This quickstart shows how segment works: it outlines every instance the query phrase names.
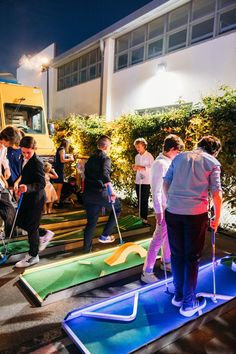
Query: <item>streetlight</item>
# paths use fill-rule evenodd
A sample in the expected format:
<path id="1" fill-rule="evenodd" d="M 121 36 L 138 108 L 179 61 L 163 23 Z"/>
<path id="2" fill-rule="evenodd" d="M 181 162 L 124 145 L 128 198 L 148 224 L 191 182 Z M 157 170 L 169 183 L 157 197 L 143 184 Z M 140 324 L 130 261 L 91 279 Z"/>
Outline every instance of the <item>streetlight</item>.
<path id="1" fill-rule="evenodd" d="M 46 60 L 44 64 L 43 62 L 41 65 L 41 72 L 46 72 L 46 97 L 47 113 L 47 122 L 49 122 L 49 69 L 50 67 L 48 61 L 46 63 Z"/>

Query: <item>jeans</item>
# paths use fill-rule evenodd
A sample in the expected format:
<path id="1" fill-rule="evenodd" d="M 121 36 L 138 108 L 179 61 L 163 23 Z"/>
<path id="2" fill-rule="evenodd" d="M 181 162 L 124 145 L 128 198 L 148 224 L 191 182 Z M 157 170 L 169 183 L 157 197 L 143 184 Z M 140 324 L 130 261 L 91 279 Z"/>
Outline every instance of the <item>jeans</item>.
<path id="1" fill-rule="evenodd" d="M 115 225 L 115 219 L 113 213 L 111 204 L 108 199 L 107 192 L 103 192 L 100 194 L 84 194 L 84 206 L 86 211 L 87 217 L 87 223 L 84 232 L 84 240 L 83 251 L 86 253 L 91 251 L 92 247 L 92 242 L 93 234 L 95 230 L 100 211 L 104 207 L 110 212 L 108 220 L 103 229 L 102 235 L 106 236 L 110 235 Z M 121 211 L 121 204 L 118 198 L 116 198 L 114 205 L 116 215 L 119 216 Z"/>
<path id="2" fill-rule="evenodd" d="M 148 203 L 150 192 L 150 185 L 148 184 L 135 184 L 136 193 L 138 201 L 138 207 L 140 204 L 140 217 L 143 219 L 147 220 L 148 212 Z M 140 195 L 141 194 L 141 201 L 139 200 Z M 140 187 L 141 189 L 141 193 L 140 193 Z"/>
<path id="3" fill-rule="evenodd" d="M 151 273 L 153 271 L 156 260 L 157 255 L 163 244 L 163 249 L 162 260 L 163 262 L 168 263 L 170 262 L 170 250 L 168 238 L 167 227 L 165 220 L 163 219 L 161 225 L 156 224 L 156 227 L 150 244 L 145 262 L 143 269 L 143 271 Z"/>
<path id="4" fill-rule="evenodd" d="M 165 216 L 168 229 L 168 233 L 171 252 L 171 260 L 173 279 L 175 290 L 175 297 L 183 299 L 183 307 L 191 307 L 195 299 L 195 291 L 197 283 L 198 272 L 199 264 L 205 240 L 205 235 L 208 223 L 208 217 L 207 213 L 196 215 L 185 215 L 173 214 L 167 211 L 166 211 Z"/>

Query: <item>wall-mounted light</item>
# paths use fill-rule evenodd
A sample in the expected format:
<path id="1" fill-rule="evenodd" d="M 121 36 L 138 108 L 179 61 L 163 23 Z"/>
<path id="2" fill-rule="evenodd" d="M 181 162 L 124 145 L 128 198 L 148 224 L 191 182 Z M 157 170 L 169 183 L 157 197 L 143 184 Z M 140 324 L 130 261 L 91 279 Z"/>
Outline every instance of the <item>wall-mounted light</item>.
<path id="1" fill-rule="evenodd" d="M 166 63 L 159 63 L 157 66 L 157 73 L 161 73 L 166 72 L 167 68 L 167 67 Z"/>

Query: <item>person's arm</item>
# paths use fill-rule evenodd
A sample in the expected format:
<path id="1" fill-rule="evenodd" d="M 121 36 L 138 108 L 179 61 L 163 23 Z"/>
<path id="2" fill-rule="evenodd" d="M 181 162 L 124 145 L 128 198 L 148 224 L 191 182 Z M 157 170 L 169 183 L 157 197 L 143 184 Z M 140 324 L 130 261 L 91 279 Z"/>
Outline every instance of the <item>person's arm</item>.
<path id="1" fill-rule="evenodd" d="M 61 163 L 65 163 L 74 161 L 74 159 L 72 155 L 71 154 L 69 158 L 67 158 L 65 157 L 66 153 L 65 155 L 65 149 L 61 149 L 59 152 L 60 160 Z"/>
<path id="2" fill-rule="evenodd" d="M 34 181 L 31 183 L 27 184 L 27 185 L 23 183 L 21 184 L 19 184 L 17 193 L 19 197 L 21 194 L 22 193 L 28 193 L 37 192 L 44 189 L 46 184 L 45 181 L 45 174 L 43 168 L 43 164 L 38 160 L 35 164 L 34 168 L 33 169 L 33 175 Z"/>
<path id="3" fill-rule="evenodd" d="M 221 210 L 223 198 L 222 193 L 223 192 L 219 190 L 212 193 L 212 196 L 214 208 L 214 220 L 213 218 L 210 222 L 210 227 L 216 232 L 220 222 Z"/>
<path id="4" fill-rule="evenodd" d="M 156 221 L 159 225 L 160 225 L 163 219 L 163 209 L 162 202 L 163 184 L 163 180 L 164 170 L 163 166 L 160 161 L 155 161 L 151 168 L 150 180 L 152 197 L 153 199 L 153 205 L 155 213 Z"/>
<path id="5" fill-rule="evenodd" d="M 4 176 L 7 181 L 11 175 L 11 174 L 9 166 L 9 161 L 7 157 L 7 149 L 5 148 L 2 152 L 2 164 L 4 168 Z"/>
<path id="6" fill-rule="evenodd" d="M 49 175 L 50 179 L 57 179 L 58 177 L 58 175 L 54 169 L 51 169 L 50 173 L 49 171 Z"/>
<path id="7" fill-rule="evenodd" d="M 214 167 L 209 177 L 209 185 L 213 201 L 214 211 L 214 217 L 215 218 L 210 221 L 210 227 L 216 231 L 214 232 L 216 232 L 219 225 L 220 221 L 221 210 L 223 197 L 222 195 L 221 180 L 220 176 L 221 174 L 220 165 Z"/>

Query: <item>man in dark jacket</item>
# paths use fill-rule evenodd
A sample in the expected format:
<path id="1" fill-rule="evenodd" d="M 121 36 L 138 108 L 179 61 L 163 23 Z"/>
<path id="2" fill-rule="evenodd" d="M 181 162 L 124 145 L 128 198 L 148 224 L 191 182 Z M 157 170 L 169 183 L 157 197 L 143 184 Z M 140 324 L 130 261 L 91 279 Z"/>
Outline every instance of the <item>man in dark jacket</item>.
<path id="1" fill-rule="evenodd" d="M 111 145 L 111 139 L 106 136 L 101 136 L 97 143 L 97 150 L 88 160 L 85 166 L 84 202 L 87 215 L 87 224 L 84 233 L 84 252 L 86 253 L 91 251 L 93 234 L 95 229 L 101 208 L 104 207 L 110 211 L 109 219 L 105 225 L 102 234 L 99 238 L 99 241 L 103 243 L 109 243 L 114 241 L 115 239 L 111 233 L 115 224 L 115 219 L 112 210 L 111 203 L 114 203 L 115 213 L 119 216 L 121 209 L 121 205 L 113 189 L 110 178 L 111 166 L 111 161 L 107 154 L 109 152 Z M 108 193 L 108 188 L 109 190 L 109 196 Z"/>

